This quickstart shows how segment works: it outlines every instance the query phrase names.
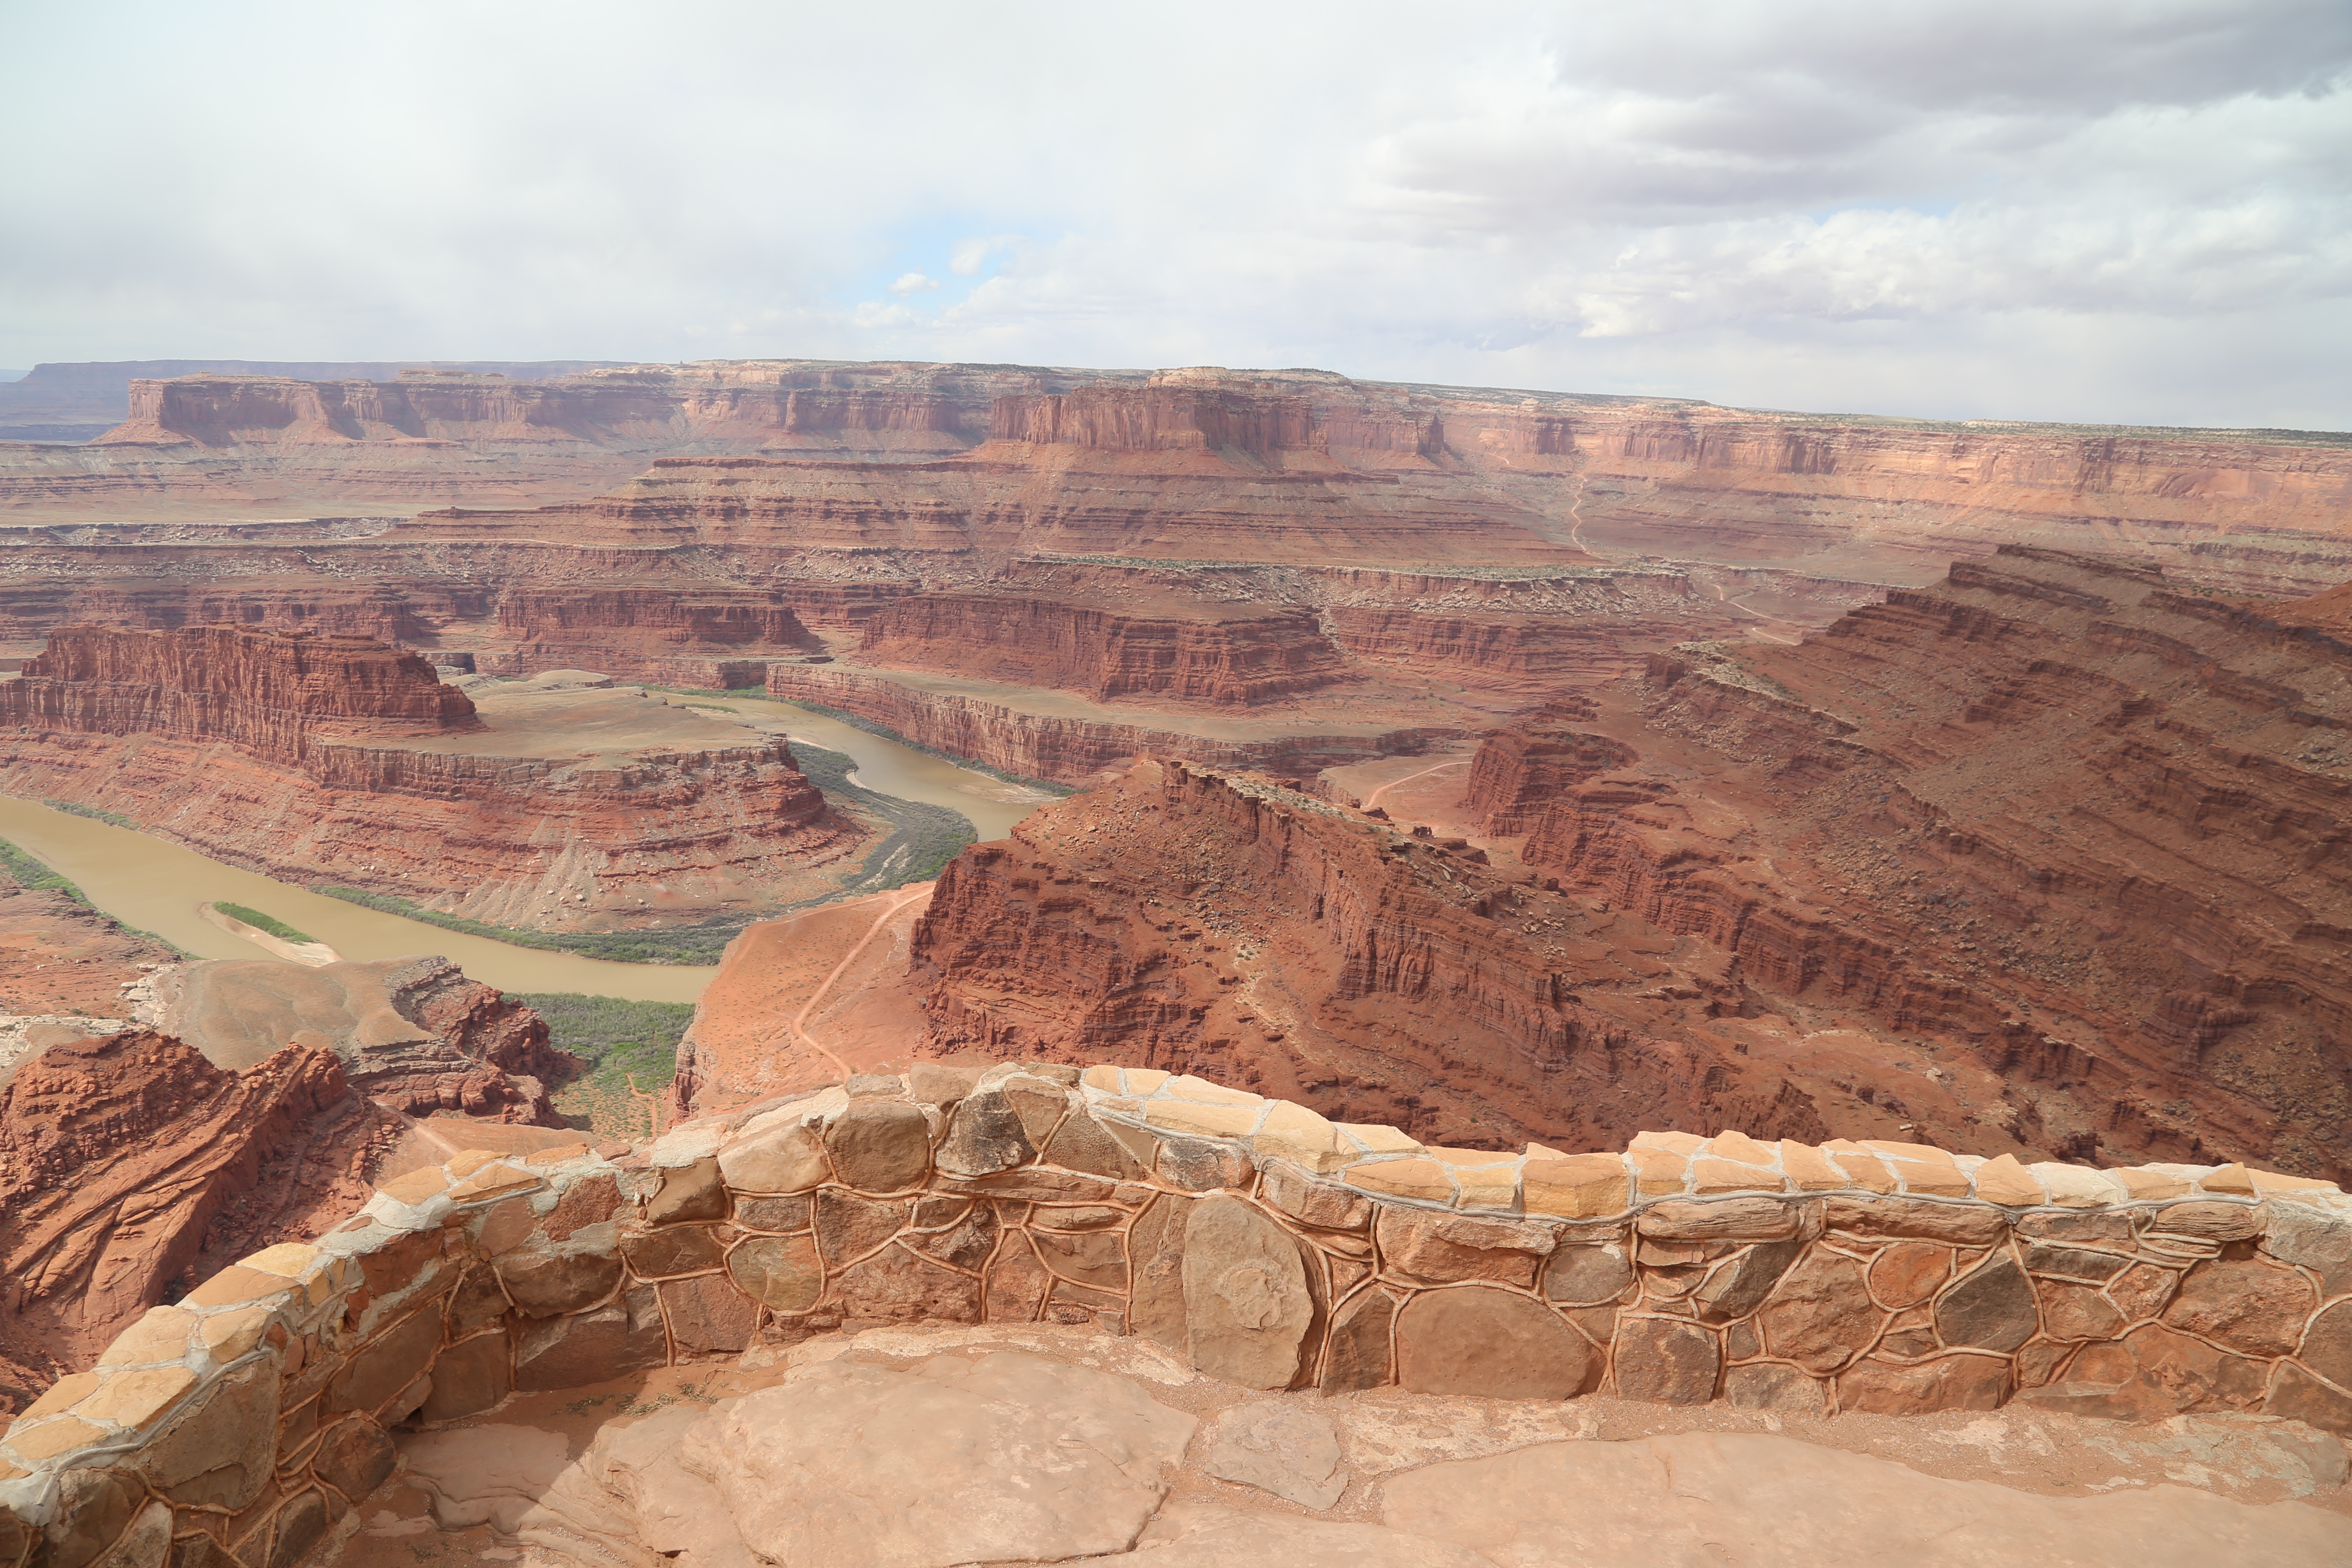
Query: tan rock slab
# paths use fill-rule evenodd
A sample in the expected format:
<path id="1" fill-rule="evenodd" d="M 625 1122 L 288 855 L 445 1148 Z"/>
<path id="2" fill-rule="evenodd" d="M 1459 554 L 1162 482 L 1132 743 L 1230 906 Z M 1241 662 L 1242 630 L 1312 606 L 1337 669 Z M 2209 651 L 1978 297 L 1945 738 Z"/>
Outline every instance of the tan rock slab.
<path id="1" fill-rule="evenodd" d="M 1136 1553 L 1078 1560 L 1096 1568 L 1240 1568 L 1246 1564 L 1279 1564 L 1281 1568 L 1494 1568 L 1494 1560 L 1461 1547 L 1370 1523 L 1337 1521 L 1239 1510 L 1206 1505 L 1171 1503 L 1146 1531 Z"/>
<path id="2" fill-rule="evenodd" d="M 540 1178 L 531 1173 L 503 1163 L 494 1163 L 485 1165 L 448 1190 L 447 1195 L 456 1203 L 466 1204 L 508 1193 L 535 1188 L 541 1184 Z"/>
<path id="3" fill-rule="evenodd" d="M 1054 1561 L 1127 1551 L 1156 1511 L 1195 1426 L 1195 1417 L 1155 1403 L 1130 1379 L 1002 1350 L 971 1362 L 942 1355 L 913 1372 L 834 1361 L 803 1369 L 781 1386 L 748 1394 L 687 1429 L 677 1446 L 680 1463 L 718 1488 L 740 1534 L 772 1561 L 843 1568 L 929 1568 L 1000 1561 Z"/>
<path id="4" fill-rule="evenodd" d="M 1215 1138 L 1245 1138 L 1255 1131 L 1263 1111 L 1262 1104 L 1254 1100 L 1248 1103 L 1216 1102 L 1203 1103 L 1183 1100 L 1154 1100 L 1147 1106 L 1146 1121 L 1150 1126 L 1180 1133 Z"/>
<path id="5" fill-rule="evenodd" d="M 2005 1153 L 1983 1163 L 1974 1172 L 1974 1192 L 1980 1200 L 2006 1206 L 2035 1206 L 2049 1201 L 2045 1192 L 2028 1169 L 2010 1154 Z"/>
<path id="6" fill-rule="evenodd" d="M 97 1361 L 101 1369 L 181 1360 L 187 1352 L 189 1338 L 199 1321 L 196 1314 L 177 1307 L 163 1306 L 152 1308 L 120 1333 Z"/>
<path id="7" fill-rule="evenodd" d="M 1701 1156 L 1691 1163 L 1692 1190 L 1702 1194 L 1744 1191 L 1781 1191 L 1784 1178 L 1779 1173 L 1766 1168 Z"/>
<path id="8" fill-rule="evenodd" d="M 1412 1392 L 1521 1399 L 1563 1399 L 1585 1391 L 1599 1380 L 1600 1356 L 1559 1314 L 1527 1296 L 1485 1286 L 1417 1292 L 1397 1313 L 1394 1331 L 1400 1384 Z"/>
<path id="9" fill-rule="evenodd" d="M 2263 1563 L 2266 1568 L 2319 1568 L 2352 1555 L 2352 1521 L 2300 1504 L 2254 1508 L 2179 1487 L 2160 1487 L 2085 1498 L 2053 1498 L 1982 1481 L 1933 1478 L 1893 1461 L 1763 1435 L 1694 1433 L 1630 1441 L 1548 1444 L 1484 1459 L 1435 1464 L 1384 1482 L 1381 1518 L 1390 1526 L 1479 1552 L 1499 1568 L 1648 1568 L 1718 1563 L 1757 1568 L 1986 1568 L 1990 1565 L 2070 1563 L 2119 1568 L 2210 1568 L 2219 1563 Z"/>
<path id="10" fill-rule="evenodd" d="M 1429 1158 L 1361 1162 L 1349 1167 L 1345 1176 L 1349 1184 L 1370 1192 L 1450 1205 L 1455 1194 L 1452 1168 Z"/>
<path id="11" fill-rule="evenodd" d="M 20 1415 L 8 1429 L 6 1442 L 21 1458 L 36 1463 L 99 1440 L 107 1435 L 103 1428 L 72 1415 L 29 1422 Z"/>
<path id="12" fill-rule="evenodd" d="M 185 1300 L 194 1306 L 215 1307 L 237 1305 L 295 1290 L 295 1283 L 283 1276 L 231 1265 L 199 1286 Z"/>
<path id="13" fill-rule="evenodd" d="M 1349 1483 L 1337 1431 L 1328 1415 L 1289 1401 L 1263 1401 L 1234 1407 L 1220 1414 L 1201 1436 L 1205 1450 L 1201 1468 L 1216 1479 L 1254 1487 L 1308 1509 L 1324 1511 L 1338 1502 Z"/>
<path id="14" fill-rule="evenodd" d="M 1784 1140 L 1778 1144 L 1782 1169 L 1794 1187 L 1801 1191 L 1834 1190 L 1849 1184 L 1845 1173 L 1818 1147 Z"/>
<path id="15" fill-rule="evenodd" d="M 1189 1358 L 1196 1368 L 1247 1387 L 1286 1389 L 1297 1376 L 1305 1336 L 1316 1312 L 1299 1243 L 1262 1211 L 1231 1194 L 1213 1194 L 1194 1203 L 1185 1224 L 1181 1273 Z"/>
<path id="16" fill-rule="evenodd" d="M 82 1372 L 68 1374 L 58 1380 L 14 1419 L 19 1422 L 32 1422 L 69 1410 L 81 1400 L 98 1391 L 105 1380 L 99 1372 Z"/>
<path id="17" fill-rule="evenodd" d="M 1253 1149 L 1261 1164 L 1273 1160 L 1287 1160 L 1314 1173 L 1327 1173 L 1339 1170 L 1356 1157 L 1355 1150 L 1342 1140 L 1335 1124 L 1305 1107 L 1280 1100 L 1271 1102 L 1263 1121 L 1252 1135 Z"/>
<path id="18" fill-rule="evenodd" d="M 1685 1193 L 1688 1184 L 1689 1161 L 1685 1154 L 1674 1151 L 1652 1147 L 1635 1147 L 1628 1150 L 1626 1157 L 1633 1167 L 1638 1192 L 1644 1197 Z"/>
<path id="19" fill-rule="evenodd" d="M 1797 1235 L 1801 1212 L 1795 1204 L 1763 1198 L 1731 1198 L 1708 1202 L 1663 1202 L 1645 1209 L 1634 1225 L 1640 1236 L 1664 1240 L 1700 1241 L 1725 1240 L 1780 1240 Z"/>
<path id="20" fill-rule="evenodd" d="M 99 1390 L 75 1405 L 75 1413 L 85 1419 L 110 1422 L 123 1428 L 141 1429 L 152 1425 L 198 1383 L 194 1373 L 183 1365 L 126 1371 L 110 1374 Z"/>
<path id="21" fill-rule="evenodd" d="M 1528 1158 L 1522 1170 L 1522 1201 L 1526 1212 L 1570 1218 L 1599 1217 L 1621 1213 L 1629 1206 L 1632 1196 L 1631 1181 L 1623 1161 L 1615 1154 L 1591 1154 L 1560 1158 Z"/>

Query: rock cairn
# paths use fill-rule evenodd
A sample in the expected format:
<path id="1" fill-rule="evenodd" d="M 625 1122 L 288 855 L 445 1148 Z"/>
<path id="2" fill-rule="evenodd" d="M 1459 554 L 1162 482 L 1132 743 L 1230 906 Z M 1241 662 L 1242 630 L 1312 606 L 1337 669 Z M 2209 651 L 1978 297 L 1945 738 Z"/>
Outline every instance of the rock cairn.
<path id="1" fill-rule="evenodd" d="M 1619 1153 L 1430 1148 L 1389 1127 L 1333 1123 L 1302 1107 L 1154 1070 L 1011 1063 L 984 1071 L 926 1064 L 677 1127 L 651 1144 L 557 1148 L 516 1160 L 478 1152 L 399 1177 L 317 1243 L 268 1247 L 147 1315 L 14 1420 L 0 1447 L 0 1568 L 295 1567 L 393 1468 L 392 1425 L 477 1416 L 518 1390 L 558 1390 L 866 1321 L 1044 1321 L 1150 1336 L 1213 1374 L 1257 1389 L 1372 1387 L 1542 1400 L 1591 1394 L 1820 1413 L 1993 1408 L 2010 1399 L 2112 1417 L 2254 1409 L 2352 1432 L 2352 1203 L 2335 1185 L 2231 1165 L 2095 1169 L 1957 1155 L 1925 1145 L 1643 1133 Z"/>

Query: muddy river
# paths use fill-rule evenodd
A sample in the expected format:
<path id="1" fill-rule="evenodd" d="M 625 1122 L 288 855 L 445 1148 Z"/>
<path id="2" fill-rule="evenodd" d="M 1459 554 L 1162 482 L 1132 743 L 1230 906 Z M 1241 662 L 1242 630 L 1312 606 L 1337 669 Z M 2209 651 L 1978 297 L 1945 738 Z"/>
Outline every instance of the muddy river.
<path id="1" fill-rule="evenodd" d="M 320 895 L 141 833 L 51 809 L 35 802 L 0 797 L 0 835 L 76 882 L 97 907 L 126 924 L 154 932 L 202 958 L 252 959 L 269 956 L 197 914 L 202 903 L 228 900 L 260 910 L 329 944 L 346 959 L 371 960 L 420 953 L 444 953 L 475 978 L 509 991 L 586 993 L 644 1000 L 692 1001 L 715 972 L 714 968 L 618 963 L 472 937 Z M 1021 788 L 789 704 L 756 700 L 673 698 L 672 701 L 734 711 L 759 728 L 778 730 L 855 759 L 854 782 L 880 793 L 950 807 L 971 818 L 982 839 L 999 837 L 1050 795 Z"/>

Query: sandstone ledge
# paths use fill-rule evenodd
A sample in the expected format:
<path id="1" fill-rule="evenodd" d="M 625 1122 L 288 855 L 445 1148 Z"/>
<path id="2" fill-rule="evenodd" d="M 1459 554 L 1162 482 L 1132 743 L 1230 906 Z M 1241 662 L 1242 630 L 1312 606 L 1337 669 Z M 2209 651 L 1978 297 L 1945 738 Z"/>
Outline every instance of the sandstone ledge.
<path id="1" fill-rule="evenodd" d="M 202 1535 L 247 1568 L 291 1568 L 390 1468 L 390 1426 L 477 1416 L 519 1390 L 554 1390 L 865 1321 L 1049 1322 L 1146 1336 L 1227 1382 L 1265 1389 L 1368 1389 L 1555 1400 L 1586 1394 L 1807 1413 L 1989 1409 L 2012 1399 L 2079 1414 L 2137 1418 L 2251 1410 L 2352 1430 L 2352 1204 L 2334 1185 L 2231 1166 L 2028 1167 L 1901 1143 L 1761 1144 L 1738 1134 L 1643 1133 L 1623 1152 L 1445 1150 L 1195 1079 L 1136 1068 L 1010 1063 L 983 1072 L 929 1064 L 682 1125 L 645 1146 L 563 1147 L 518 1160 L 476 1152 L 400 1178 L 315 1244 L 271 1247 L 146 1316 L 13 1421 L 0 1448 L 0 1561 L 14 1565 L 40 1540 L 82 1562 L 116 1544 Z"/>

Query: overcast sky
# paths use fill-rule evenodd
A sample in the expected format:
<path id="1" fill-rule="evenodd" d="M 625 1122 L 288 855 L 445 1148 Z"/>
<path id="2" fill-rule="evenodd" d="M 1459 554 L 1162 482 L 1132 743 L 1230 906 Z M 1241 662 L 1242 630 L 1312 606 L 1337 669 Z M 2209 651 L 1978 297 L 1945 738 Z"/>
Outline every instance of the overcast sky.
<path id="1" fill-rule="evenodd" d="M 0 364 L 121 358 L 927 358 L 1106 365 L 1318 365 L 1368 378 L 1683 395 L 1755 406 L 1937 416 L 2352 429 L 2352 5 L 2344 0 L 1867 0 L 1864 3 L 1117 5 L 905 0 L 894 5 L 477 0 L 366 5 L 0 1 Z"/>

